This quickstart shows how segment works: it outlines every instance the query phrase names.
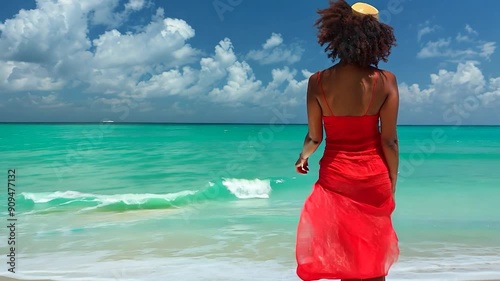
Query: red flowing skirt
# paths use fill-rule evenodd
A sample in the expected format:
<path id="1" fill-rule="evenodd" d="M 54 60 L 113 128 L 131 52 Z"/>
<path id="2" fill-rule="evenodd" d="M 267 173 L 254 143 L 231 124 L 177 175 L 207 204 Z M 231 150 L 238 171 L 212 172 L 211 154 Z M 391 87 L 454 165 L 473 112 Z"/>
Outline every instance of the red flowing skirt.
<path id="1" fill-rule="evenodd" d="M 386 276 L 392 264 L 396 262 L 399 256 L 398 239 L 392 224 L 391 215 L 395 208 L 395 203 L 390 181 L 385 163 L 375 151 L 373 155 L 361 154 L 335 154 L 330 157 L 324 156 L 321 161 L 320 176 L 304 204 L 298 225 L 296 245 L 297 274 L 302 280 L 307 281 L 326 279 L 365 279 Z"/>

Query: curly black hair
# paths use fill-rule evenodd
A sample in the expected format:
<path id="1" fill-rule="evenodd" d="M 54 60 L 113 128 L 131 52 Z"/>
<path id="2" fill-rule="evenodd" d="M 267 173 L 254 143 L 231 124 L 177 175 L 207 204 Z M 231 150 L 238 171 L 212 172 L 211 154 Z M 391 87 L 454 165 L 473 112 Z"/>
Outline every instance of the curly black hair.
<path id="1" fill-rule="evenodd" d="M 342 0 L 330 0 L 330 7 L 323 9 L 317 11 L 320 17 L 313 25 L 318 27 L 318 43 L 322 46 L 327 45 L 325 51 L 334 63 L 337 58 L 346 63 L 354 64 L 362 66 L 369 66 L 373 65 L 378 68 L 378 63 L 382 60 L 386 63 L 391 52 L 391 47 L 396 45 L 396 39 L 391 26 L 378 21 L 375 17 L 356 13 L 349 4 Z"/>

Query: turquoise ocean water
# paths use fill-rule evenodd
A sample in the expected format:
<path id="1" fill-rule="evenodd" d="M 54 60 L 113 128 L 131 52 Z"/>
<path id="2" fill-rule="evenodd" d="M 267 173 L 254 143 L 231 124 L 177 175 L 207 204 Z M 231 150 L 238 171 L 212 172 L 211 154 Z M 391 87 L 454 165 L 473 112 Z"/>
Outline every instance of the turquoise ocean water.
<path id="1" fill-rule="evenodd" d="M 4 179 L 3 190 L 0 195 L 3 223 L 7 225 L 8 169 L 15 169 L 16 274 L 7 273 L 8 238 L 12 234 L 4 227 L 0 234 L 0 247 L 4 261 L 0 275 L 22 278 L 49 278 L 53 280 L 138 281 L 176 280 L 187 281 L 237 280 L 296 281 L 294 253 L 295 229 L 302 204 L 316 179 L 323 146 L 310 158 L 310 175 L 295 174 L 294 163 L 300 151 L 307 127 L 303 125 L 178 125 L 101 123 L 97 124 L 0 124 L 0 165 Z M 394 224 L 400 239 L 401 257 L 390 273 L 390 280 L 463 280 L 500 279 L 500 127 L 467 127 L 403 126 L 399 128 L 401 165 Z"/>

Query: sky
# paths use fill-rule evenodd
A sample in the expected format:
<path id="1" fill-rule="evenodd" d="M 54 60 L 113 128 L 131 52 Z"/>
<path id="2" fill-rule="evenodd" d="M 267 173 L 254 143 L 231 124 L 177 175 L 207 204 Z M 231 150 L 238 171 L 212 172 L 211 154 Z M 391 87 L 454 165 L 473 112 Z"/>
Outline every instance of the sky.
<path id="1" fill-rule="evenodd" d="M 306 123 L 305 97 L 309 75 L 333 64 L 317 41 L 314 23 L 318 16 L 317 10 L 328 6 L 328 0 L 189 0 L 24 0 L 20 1 L 5 1 L 0 12 L 0 122 L 98 122 L 104 120 L 120 122 L 239 123 Z M 397 42 L 387 63 L 381 62 L 379 67 L 397 74 L 400 97 L 399 125 L 439 124 L 444 125 L 500 125 L 500 57 L 498 49 L 500 19 L 496 13 L 500 8 L 500 1 L 370 0 L 380 10 L 380 21 L 393 26 Z"/>

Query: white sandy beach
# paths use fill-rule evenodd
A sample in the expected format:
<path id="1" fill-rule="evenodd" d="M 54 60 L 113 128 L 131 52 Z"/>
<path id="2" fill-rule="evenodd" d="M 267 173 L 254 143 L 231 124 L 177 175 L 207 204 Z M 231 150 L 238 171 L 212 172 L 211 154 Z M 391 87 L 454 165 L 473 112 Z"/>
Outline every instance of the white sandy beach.
<path id="1" fill-rule="evenodd" d="M 1 277 L 0 275 L 0 281 L 55 281 L 57 280 L 39 279 L 20 279 L 5 277 Z M 459 280 L 462 281 L 500 281 L 500 279 L 490 279 L 488 280 Z M 89 280 L 80 279 L 80 281 L 93 281 L 96 279 L 87 279 Z M 222 281 L 233 281 L 231 280 L 219 280 Z M 448 281 L 448 280 L 443 280 L 444 281 Z M 141 281 L 139 280 L 138 280 L 136 281 Z M 449 280 L 450 281 L 452 281 L 453 280 Z M 58 279 L 57 281 L 59 281 Z M 117 281 L 119 281 L 118 279 Z M 389 279 L 388 281 L 390 281 Z"/>

